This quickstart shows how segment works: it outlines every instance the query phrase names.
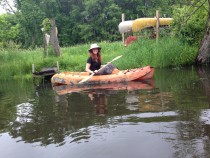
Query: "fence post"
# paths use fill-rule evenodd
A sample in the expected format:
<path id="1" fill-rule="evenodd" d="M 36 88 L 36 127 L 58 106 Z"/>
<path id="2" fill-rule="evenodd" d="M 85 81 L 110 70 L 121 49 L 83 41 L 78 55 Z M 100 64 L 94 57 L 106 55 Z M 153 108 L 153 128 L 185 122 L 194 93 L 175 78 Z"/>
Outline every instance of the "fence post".
<path id="1" fill-rule="evenodd" d="M 125 35 L 126 34 L 122 33 L 122 41 L 124 45 L 125 43 Z M 126 14 L 122 13 L 121 18 L 122 18 L 122 22 L 125 21 L 125 15 Z"/>
<path id="2" fill-rule="evenodd" d="M 159 35 L 159 27 L 160 23 L 159 18 L 159 12 L 160 11 L 156 10 L 156 16 L 157 20 L 156 25 L 156 41 L 158 41 Z"/>
<path id="3" fill-rule="evenodd" d="M 57 68 L 58 72 L 60 72 L 59 63 L 57 60 Z"/>
<path id="4" fill-rule="evenodd" d="M 35 66 L 36 65 L 32 64 L 32 73 L 35 73 Z"/>

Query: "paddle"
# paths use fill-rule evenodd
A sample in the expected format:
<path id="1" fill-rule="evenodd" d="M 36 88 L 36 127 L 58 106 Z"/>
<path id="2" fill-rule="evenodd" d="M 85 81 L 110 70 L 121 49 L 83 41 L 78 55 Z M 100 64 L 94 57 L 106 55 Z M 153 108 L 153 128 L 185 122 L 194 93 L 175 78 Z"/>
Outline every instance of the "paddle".
<path id="1" fill-rule="evenodd" d="M 85 82 L 94 76 L 96 73 L 95 72 L 93 73 L 89 76 L 79 82 L 79 84 Z M 110 61 L 110 62 L 99 69 L 98 71 L 102 70 L 104 68 L 112 62 L 122 57 L 122 56 L 123 55 L 119 56 Z"/>

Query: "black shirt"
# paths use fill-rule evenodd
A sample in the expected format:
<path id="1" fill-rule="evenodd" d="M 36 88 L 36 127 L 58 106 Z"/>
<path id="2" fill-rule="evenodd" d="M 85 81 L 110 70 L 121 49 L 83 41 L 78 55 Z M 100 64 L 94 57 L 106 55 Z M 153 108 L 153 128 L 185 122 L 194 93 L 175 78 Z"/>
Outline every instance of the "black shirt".
<path id="1" fill-rule="evenodd" d="M 101 66 L 101 64 L 98 60 L 98 62 L 94 61 L 90 56 L 87 60 L 87 63 L 91 64 L 90 65 L 90 70 L 92 71 L 99 70 Z"/>

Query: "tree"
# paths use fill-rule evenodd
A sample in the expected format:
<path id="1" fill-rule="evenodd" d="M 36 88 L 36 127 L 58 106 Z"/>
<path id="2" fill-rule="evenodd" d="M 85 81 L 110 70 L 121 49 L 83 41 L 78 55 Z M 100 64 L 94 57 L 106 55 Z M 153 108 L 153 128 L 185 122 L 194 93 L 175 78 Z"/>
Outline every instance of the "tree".
<path id="1" fill-rule="evenodd" d="M 45 14 L 46 17 L 50 19 L 51 27 L 50 36 L 50 40 L 55 52 L 57 56 L 60 56 L 61 55 L 61 51 L 59 43 L 57 36 L 58 33 L 55 19 L 57 14 L 59 14 L 59 8 L 60 4 L 59 1 L 55 0 L 37 0 L 36 3 L 42 10 Z"/>
<path id="2" fill-rule="evenodd" d="M 22 44 L 27 47 L 30 46 L 30 47 L 34 47 L 37 45 L 42 45 L 43 41 L 42 40 L 42 35 L 41 26 L 42 22 L 46 17 L 50 19 L 52 27 L 51 30 L 51 39 L 53 47 L 57 56 L 61 54 L 56 31 L 55 32 L 56 28 L 55 18 L 57 13 L 58 13 L 59 5 L 57 1 L 55 0 L 14 0 L 17 10 L 15 11 L 10 5 L 8 0 L 1 0 L 1 5 L 5 5 L 9 6 L 11 12 L 12 12 L 16 15 L 20 25 L 22 36 L 25 38 L 22 38 Z"/>
<path id="3" fill-rule="evenodd" d="M 30 0 L 13 0 L 13 2 L 14 3 L 10 3 L 12 1 L 6 0 L 1 0 L 1 5 L 5 7 L 3 8 L 7 8 L 7 11 L 10 13 L 14 14 L 16 17 L 20 26 L 20 33 L 22 37 L 21 42 L 24 47 L 34 47 L 41 44 L 41 41 L 39 37 L 42 35 L 41 30 L 40 24 L 44 16 L 44 14 L 40 9 L 40 7 L 35 4 L 34 1 Z M 13 7 L 13 4 L 15 4 L 14 5 L 16 8 Z"/>
<path id="4" fill-rule="evenodd" d="M 41 31 L 41 24 L 43 20 L 47 18 L 56 23 L 52 26 L 57 26 L 58 32 L 58 37 L 54 37 L 54 41 L 57 41 L 57 48 L 55 51 L 61 50 L 58 47 L 63 46 L 67 46 L 71 45 L 96 41 L 115 41 L 121 39 L 121 35 L 118 31 L 118 26 L 121 21 L 121 14 L 125 12 L 126 20 L 133 20 L 137 18 L 146 17 L 154 17 L 156 9 L 160 10 L 161 17 L 171 17 L 175 5 L 180 7 L 192 4 L 192 0 L 122 0 L 70 0 L 14 0 L 15 4 L 17 8 L 14 12 L 18 18 L 21 30 L 22 38 L 22 44 L 27 47 L 41 46 L 43 43 L 42 39 L 43 35 Z M 3 4 L 7 5 L 8 0 L 0 0 Z M 58 51 L 56 54 L 60 54 Z"/>
<path id="5" fill-rule="evenodd" d="M 188 11 L 188 16 L 186 20 L 186 21 L 190 21 L 195 14 L 199 15 L 200 14 L 200 10 L 205 10 L 207 14 L 208 15 L 202 16 L 204 17 L 206 18 L 206 23 L 204 28 L 203 26 L 203 31 L 199 33 L 192 35 L 192 38 L 194 35 L 194 39 L 196 35 L 198 36 L 202 35 L 201 41 L 198 52 L 198 55 L 196 59 L 196 63 L 199 64 L 203 64 L 208 62 L 210 55 L 210 0 L 196 0 L 189 3 L 188 2 L 188 7 L 189 5 L 191 9 L 189 13 Z M 193 22 L 198 24 L 198 22 L 199 20 L 203 18 L 202 17 L 201 15 L 200 18 L 196 20 L 198 21 Z M 188 37 L 191 35 L 187 35 Z M 204 34 L 201 33 L 204 32 Z M 195 30 L 197 29 L 192 29 Z"/>
<path id="6" fill-rule="evenodd" d="M 194 2 L 192 7 L 192 5 L 185 5 L 181 7 L 176 7 L 174 10 L 173 17 L 174 21 L 173 26 L 173 33 L 181 39 L 183 43 L 187 43 L 190 45 L 194 45 L 197 47 L 199 47 L 200 41 L 201 41 L 204 34 L 206 20 L 207 18 L 207 10 L 206 12 L 205 7 L 203 4 L 197 3 L 196 6 Z"/>
<path id="7" fill-rule="evenodd" d="M 20 35 L 21 37 L 20 30 L 20 25 L 17 20 L 15 16 L 12 14 L 2 14 L 4 15 L 0 15 L 0 43 L 2 43 L 3 47 L 7 47 L 7 44 L 11 42 L 11 41 L 15 43 L 19 43 L 20 41 Z M 8 45 L 8 47 L 11 47 L 11 45 Z"/>
<path id="8" fill-rule="evenodd" d="M 40 45 L 42 44 L 42 40 L 41 23 L 45 15 L 44 13 L 37 4 L 30 0 L 20 0 L 17 6 L 18 12 L 18 14 L 17 12 L 22 28 L 23 28 L 22 32 L 24 32 L 24 36 L 26 40 L 25 42 L 24 40 L 24 45 L 29 46 L 35 47 L 36 45 Z"/>
<path id="9" fill-rule="evenodd" d="M 82 40 L 82 41 L 86 42 L 95 41 L 100 41 L 104 40 L 109 41 L 119 40 L 120 39 L 120 35 L 118 31 L 117 27 L 121 19 L 121 11 L 120 7 L 116 4 L 115 5 L 114 0 L 102 0 L 104 1 L 98 0 L 90 0 L 84 2 L 84 9 L 81 13 L 82 16 L 79 23 L 78 27 L 80 30 L 78 33 Z"/>
<path id="10" fill-rule="evenodd" d="M 180 10 L 175 9 L 175 14 L 174 20 L 175 18 L 176 31 L 174 32 L 178 32 L 179 37 L 180 37 L 190 44 L 193 45 L 193 44 L 198 46 L 199 47 L 197 59 L 195 60 L 197 64 L 203 64 L 207 62 L 209 58 L 210 54 L 210 0 L 196 0 L 194 1 L 184 1 L 185 3 L 178 9 Z"/>
<path id="11" fill-rule="evenodd" d="M 206 24 L 205 34 L 202 40 L 201 45 L 199 49 L 199 53 L 197 58 L 196 61 L 198 63 L 202 64 L 206 63 L 210 56 L 210 0 L 208 0 L 208 16 Z"/>

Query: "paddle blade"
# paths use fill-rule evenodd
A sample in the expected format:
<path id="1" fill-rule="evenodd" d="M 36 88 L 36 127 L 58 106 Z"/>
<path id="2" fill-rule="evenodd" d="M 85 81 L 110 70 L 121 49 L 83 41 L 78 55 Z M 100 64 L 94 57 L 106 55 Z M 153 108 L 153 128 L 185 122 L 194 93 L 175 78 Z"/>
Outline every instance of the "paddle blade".
<path id="1" fill-rule="evenodd" d="M 117 60 L 122 57 L 122 56 L 122 55 L 115 58 L 111 61 L 110 62 L 110 63 L 116 60 Z"/>

